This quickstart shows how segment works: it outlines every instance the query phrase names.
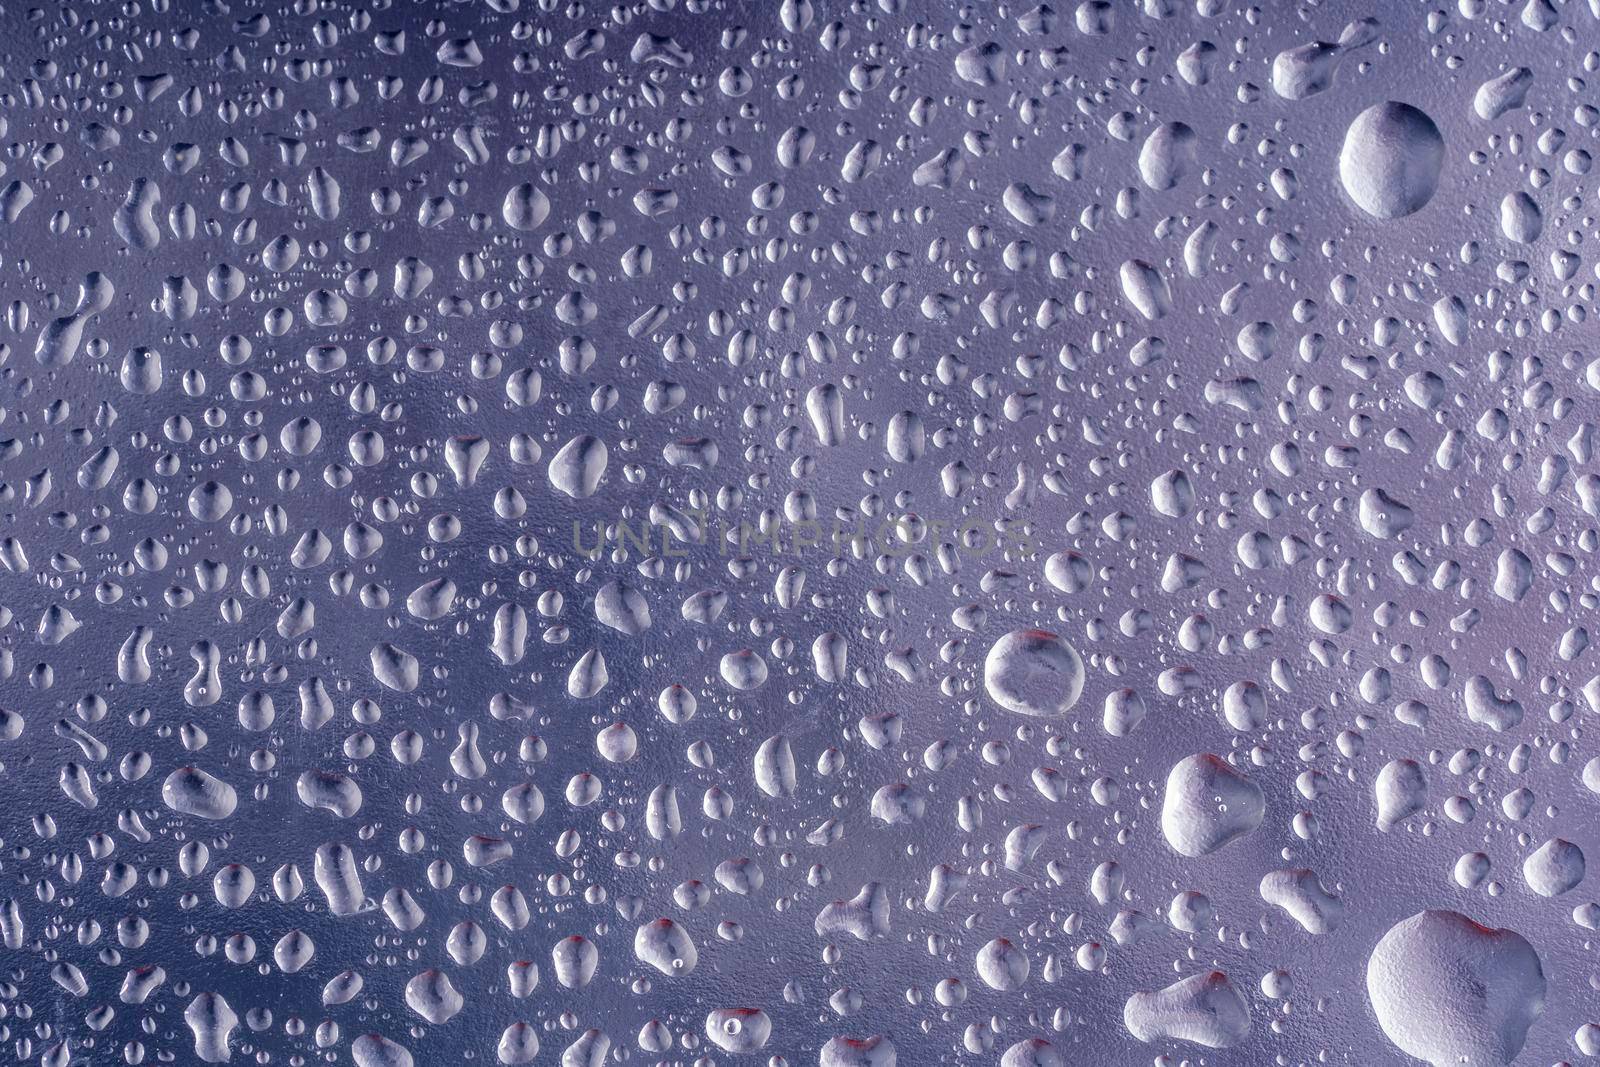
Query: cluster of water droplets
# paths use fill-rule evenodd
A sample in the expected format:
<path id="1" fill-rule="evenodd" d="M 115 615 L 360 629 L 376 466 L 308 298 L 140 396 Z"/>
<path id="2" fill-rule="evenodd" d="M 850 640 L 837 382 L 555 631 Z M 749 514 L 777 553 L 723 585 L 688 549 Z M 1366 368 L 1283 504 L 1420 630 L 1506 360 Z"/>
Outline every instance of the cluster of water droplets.
<path id="1" fill-rule="evenodd" d="M 694 1065 L 1179 1064 L 1574 1063 L 1600 1056 L 1600 909 L 1584 876 L 1600 785 L 1600 676 L 1587 621 L 1600 602 L 1600 362 L 1588 335 L 1600 16 L 1595 0 L 1254 4 L 1236 0 L 809 0 L 64 2 L 0 10 L 0 937 L 0 1060 L 52 1067 L 110 1063 Z"/>

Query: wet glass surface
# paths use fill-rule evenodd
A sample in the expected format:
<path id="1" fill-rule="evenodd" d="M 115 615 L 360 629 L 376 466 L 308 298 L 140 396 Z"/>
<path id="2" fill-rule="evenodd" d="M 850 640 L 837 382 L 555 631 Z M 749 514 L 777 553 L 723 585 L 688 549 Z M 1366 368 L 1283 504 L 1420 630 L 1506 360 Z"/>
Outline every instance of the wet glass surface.
<path id="1" fill-rule="evenodd" d="M 729 1065 L 833 1067 L 1580 1063 L 1600 1054 L 1588 851 L 1596 846 L 1600 677 L 1587 632 L 1600 596 L 1592 172 L 1600 27 L 1592 0 L 1278 4 L 1226 0 L 590 2 L 62 2 L 0 9 L 0 1004 L 0 1063 Z"/>

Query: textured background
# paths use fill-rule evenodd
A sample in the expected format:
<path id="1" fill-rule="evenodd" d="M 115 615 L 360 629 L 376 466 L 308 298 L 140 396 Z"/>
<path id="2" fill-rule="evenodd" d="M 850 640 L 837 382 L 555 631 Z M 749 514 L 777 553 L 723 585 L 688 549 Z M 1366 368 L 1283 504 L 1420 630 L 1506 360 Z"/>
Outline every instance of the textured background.
<path id="1" fill-rule="evenodd" d="M 514 1061 L 506 1027 L 527 1023 L 546 1063 L 1046 1064 L 1404 1064 L 1367 996 L 1367 961 L 1386 930 L 1423 909 L 1450 909 L 1528 940 L 1548 984 L 1472 990 L 1473 938 L 1428 940 L 1398 968 L 1425 1048 L 1460 1046 L 1473 1064 L 1576 1062 L 1599 1047 L 1588 883 L 1546 898 L 1522 864 L 1549 839 L 1594 846 L 1586 627 L 1597 602 L 1591 346 L 1595 20 L 1589 4 L 1124 2 L 1027 5 L 928 2 L 240 4 L 132 1 L 5 7 L 0 226 L 0 566 L 0 840 L 3 1062 L 354 1063 L 421 1064 Z M 1168 771 L 1193 753 L 1217 754 L 1262 791 L 1260 827 L 1209 856 L 1179 856 L 1161 826 Z M 1217 1049 L 1123 1025 L 1130 996 L 1219 970 L 1250 1020 Z M 1016 715 L 985 690 L 984 659 L 1004 634 L 1050 630 L 1081 656 L 1080 678 L 1034 678 L 1055 715 Z M 726 549 L 720 532 L 809 521 L 904 531 L 905 542 Z M 1259 893 L 1264 874 L 1304 867 L 1343 905 L 1342 923 L 1314 935 Z M 637 928 L 665 917 L 697 945 L 695 968 L 664 975 L 634 952 Z M 353 849 L 366 901 L 337 917 L 313 875 L 317 849 Z M 1412 759 L 1428 785 L 1416 812 L 1379 830 L 1380 771 Z M 235 791 L 232 814 L 206 820 L 162 784 L 194 765 Z M 760 1008 L 772 1028 L 763 1048 L 737 1055 L 714 1019 L 731 1008 Z M 628 542 L 668 509 L 699 516 L 703 544 Z M 599 954 L 592 981 L 565 986 L 551 952 L 576 934 Z M 997 989 L 982 952 L 1003 938 L 1030 964 L 1019 988 Z M 1351 123 L 1390 100 L 1432 121 L 1368 137 Z M 866 888 L 882 910 L 853 935 L 818 918 Z M 1148 714 L 1126 737 L 1104 728 L 1106 699 L 1131 688 Z M 384 685 L 370 657 L 390 644 L 415 660 L 414 688 Z M 675 788 L 682 832 L 652 835 L 646 807 L 658 786 Z M 212 881 L 230 863 L 253 871 L 256 892 L 225 908 Z M 302 800 L 303 775 L 354 796 L 360 809 L 330 812 Z M 503 793 L 532 781 L 546 802 L 536 822 L 508 818 Z M 968 879 L 941 911 L 926 906 L 930 871 L 943 863 Z M 507 884 L 524 894 L 531 921 L 509 930 L 488 903 Z M 119 994 L 127 974 L 159 966 L 166 980 L 140 1005 Z M 1486 108 L 1480 87 L 1521 67 L 1523 96 Z M 697 715 L 669 722 L 657 696 L 677 684 L 695 694 Z M 300 691 L 317 679 L 334 717 L 305 729 Z M 794 753 L 793 787 L 771 790 L 770 740 Z M 225 1045 L 196 1050 L 206 1013 L 237 1018 Z M 324 984 L 350 970 L 365 982 L 354 1001 L 325 1005 Z M 1362 520 L 1362 500 L 1403 504 L 1409 527 Z M 844 415 L 836 438 L 809 415 L 832 386 Z M 1230 723 L 1225 692 L 1255 685 L 1259 712 Z M 843 676 L 817 669 L 817 639 L 849 649 Z M 508 964 L 539 964 L 531 997 L 509 994 Z M 747 857 L 765 877 L 746 894 L 720 865 Z M 505 841 L 510 858 L 475 867 L 474 834 Z M 1032 857 L 1006 864 L 1007 836 L 1037 826 Z M 185 690 L 210 647 L 221 692 Z M 577 486 L 563 458 L 588 451 L 596 484 Z M 448 979 L 444 1020 L 413 990 Z M 401 892 L 426 916 L 411 930 L 390 917 Z M 1159 277 L 1160 307 L 1144 301 L 1133 262 Z M 1153 924 L 1141 939 L 1114 936 L 1129 909 Z M 637 741 L 631 754 L 597 736 L 620 721 Z M 314 530 L 331 542 L 325 560 L 296 558 Z M 1091 881 L 1117 864 L 1121 888 L 1099 900 Z M 528 184 L 548 211 L 509 211 Z M 1375 219 L 1362 196 L 1410 210 Z M 305 893 L 273 891 L 291 864 Z M 483 451 L 475 479 L 449 461 Z M 1173 902 L 1204 894 L 1193 922 Z"/>

